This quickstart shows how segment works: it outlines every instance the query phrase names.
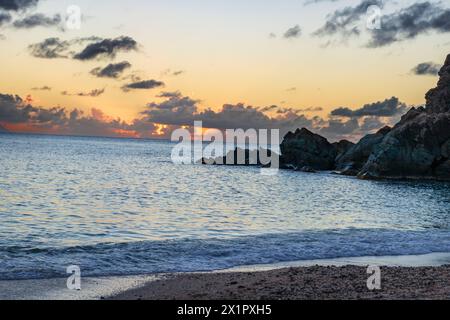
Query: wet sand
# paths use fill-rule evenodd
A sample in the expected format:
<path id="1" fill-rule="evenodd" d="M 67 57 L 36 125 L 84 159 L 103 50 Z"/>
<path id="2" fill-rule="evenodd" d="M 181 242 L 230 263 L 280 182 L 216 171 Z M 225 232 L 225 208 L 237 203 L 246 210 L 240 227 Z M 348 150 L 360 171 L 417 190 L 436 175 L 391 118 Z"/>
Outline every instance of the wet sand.
<path id="1" fill-rule="evenodd" d="M 381 290 L 370 291 L 367 286 L 367 279 L 371 276 L 367 272 L 367 267 L 357 266 L 314 266 L 312 267 L 297 267 L 266 271 L 183 274 L 167 275 L 162 279 L 148 283 L 144 286 L 123 292 L 109 299 L 118 300 L 215 300 L 221 299 L 230 300 L 258 300 L 262 299 L 277 300 L 347 300 L 362 299 L 366 300 L 377 299 L 450 299 L 450 266 L 430 267 L 381 267 Z"/>
<path id="2" fill-rule="evenodd" d="M 67 278 L 26 280 L 0 281 L 0 300 L 22 299 L 29 300 L 85 300 L 114 299 L 136 300 L 140 299 L 159 300 L 188 299 L 200 300 L 217 299 L 426 299 L 450 299 L 450 253 L 433 253 L 422 255 L 371 257 L 355 257 L 287 262 L 265 265 L 243 266 L 216 272 L 203 273 L 160 274 L 112 277 L 82 277 L 81 282 L 82 291 L 67 290 Z M 381 290 L 372 292 L 367 289 L 366 283 L 368 278 L 367 265 L 377 265 L 381 267 Z"/>

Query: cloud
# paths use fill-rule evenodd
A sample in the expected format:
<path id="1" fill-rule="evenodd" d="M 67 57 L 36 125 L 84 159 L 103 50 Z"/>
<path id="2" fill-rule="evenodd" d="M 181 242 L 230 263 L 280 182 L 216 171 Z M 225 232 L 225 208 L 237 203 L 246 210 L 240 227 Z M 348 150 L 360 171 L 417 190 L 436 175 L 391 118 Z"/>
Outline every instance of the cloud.
<path id="1" fill-rule="evenodd" d="M 69 57 L 64 53 L 69 49 L 70 43 L 66 41 L 62 41 L 58 38 L 46 38 L 43 42 L 32 44 L 28 47 L 30 51 L 32 56 L 39 58 L 49 59 L 60 58 L 65 58 Z"/>
<path id="2" fill-rule="evenodd" d="M 10 14 L 6 12 L 0 12 L 0 26 L 1 26 L 6 23 L 9 23 L 10 22 L 12 18 Z"/>
<path id="3" fill-rule="evenodd" d="M 91 42 L 96 42 L 102 39 L 97 37 L 93 36 L 91 37 L 77 38 L 70 40 L 62 40 L 56 37 L 46 39 L 41 42 L 29 45 L 28 50 L 30 51 L 31 55 L 37 58 L 51 59 L 62 58 L 71 58 L 71 50 L 72 46 L 81 45 Z"/>
<path id="4" fill-rule="evenodd" d="M 123 62 L 112 64 L 110 64 L 103 68 L 99 67 L 94 69 L 90 72 L 91 74 L 101 78 L 112 78 L 116 79 L 120 77 L 121 75 L 126 69 L 131 68 L 131 64 L 127 61 L 123 61 Z"/>
<path id="5" fill-rule="evenodd" d="M 192 126 L 195 121 L 203 121 L 203 126 L 208 128 L 227 129 L 232 129 L 236 128 L 247 129 L 252 128 L 259 129 L 265 128 L 269 129 L 274 128 L 280 128 L 284 132 L 303 126 L 311 126 L 313 122 L 302 115 L 299 115 L 294 112 L 287 112 L 274 117 L 270 117 L 263 112 L 277 107 L 259 107 L 247 106 L 243 104 L 225 104 L 220 111 L 215 111 L 209 108 L 200 112 L 198 105 L 199 101 L 183 95 L 178 92 L 173 93 L 165 93 L 159 96 L 167 99 L 163 101 L 149 103 L 146 110 L 142 113 L 150 122 L 179 126 Z"/>
<path id="6" fill-rule="evenodd" d="M 355 110 L 352 110 L 346 107 L 337 108 L 331 112 L 331 116 L 343 117 L 354 118 L 358 118 L 366 116 L 389 117 L 397 116 L 397 115 L 405 113 L 407 110 L 407 106 L 403 103 L 400 102 L 398 98 L 394 97 L 386 100 L 365 105 L 359 109 Z"/>
<path id="7" fill-rule="evenodd" d="M 177 91 L 171 92 L 163 91 L 165 92 L 162 92 L 156 97 L 161 98 L 177 98 L 182 96 L 181 92 Z"/>
<path id="8" fill-rule="evenodd" d="M 68 58 L 66 52 L 70 46 L 70 43 L 67 41 L 63 41 L 58 38 L 47 38 L 42 42 L 34 44 L 29 45 L 29 49 L 32 56 L 39 58 L 49 59 L 60 58 Z"/>
<path id="9" fill-rule="evenodd" d="M 40 13 L 38 13 L 26 17 L 20 20 L 17 20 L 13 22 L 13 26 L 17 29 L 29 29 L 37 27 L 51 27 L 60 25 L 62 20 L 61 15 L 57 14 L 52 17 L 50 17 Z"/>
<path id="10" fill-rule="evenodd" d="M 51 91 L 52 89 L 51 87 L 47 86 L 44 86 L 40 87 L 35 87 L 30 90 L 37 91 Z"/>
<path id="11" fill-rule="evenodd" d="M 319 130 L 320 134 L 330 137 L 333 137 L 346 135 L 350 135 L 352 134 L 360 128 L 359 123 L 357 119 L 352 119 L 345 121 L 333 119 L 330 119 L 327 125 L 323 127 Z"/>
<path id="12" fill-rule="evenodd" d="M 31 115 L 35 110 L 31 105 L 27 105 L 19 96 L 15 95 L 0 94 L 0 121 L 15 123 L 27 122 L 30 119 Z"/>
<path id="13" fill-rule="evenodd" d="M 308 0 L 304 2 L 305 7 L 306 6 L 311 4 L 315 4 L 325 2 L 335 2 L 340 0 Z"/>
<path id="14" fill-rule="evenodd" d="M 400 116 L 384 117 L 378 115 L 393 114 L 393 112 L 375 112 L 369 107 L 381 103 L 369 104 L 359 109 L 364 111 L 365 116 L 359 117 L 359 113 L 352 117 L 333 116 L 329 119 L 324 119 L 318 116 L 310 118 L 296 110 L 287 108 L 282 110 L 277 106 L 255 107 L 241 103 L 235 104 L 225 104 L 218 111 L 207 108 L 201 110 L 199 106 L 200 101 L 183 95 L 177 92 L 162 92 L 158 97 L 162 101 L 149 103 L 139 117 L 130 122 L 126 122 L 112 118 L 105 114 L 99 109 L 93 107 L 87 114 L 77 109 L 69 110 L 59 107 L 47 108 L 32 106 L 32 98 L 23 99 L 16 95 L 10 95 L 0 94 L 0 123 L 10 131 L 22 130 L 26 126 L 29 132 L 42 132 L 62 134 L 140 137 L 160 137 L 169 138 L 172 130 L 183 126 L 192 127 L 195 121 L 203 121 L 204 128 L 231 129 L 280 129 L 280 135 L 284 136 L 287 132 L 303 127 L 323 135 L 333 141 L 344 139 L 356 141 L 366 134 L 371 133 L 390 123 L 395 118 Z M 275 115 L 271 116 L 265 113 L 275 110 L 280 110 Z"/>
<path id="15" fill-rule="evenodd" d="M 176 70 L 174 71 L 170 69 L 168 69 L 164 70 L 161 74 L 163 76 L 179 76 L 185 73 L 185 71 L 183 70 Z"/>
<path id="16" fill-rule="evenodd" d="M 95 89 L 88 92 L 81 92 L 75 93 L 73 94 L 66 91 L 61 92 L 62 95 L 69 96 L 89 97 L 98 97 L 104 93 L 105 91 L 105 89 Z"/>
<path id="17" fill-rule="evenodd" d="M 285 32 L 283 36 L 284 38 L 288 39 L 292 38 L 296 38 L 300 37 L 302 32 L 300 26 L 298 25 L 294 25 L 296 26 L 292 27 Z"/>
<path id="18" fill-rule="evenodd" d="M 365 16 L 369 7 L 375 5 L 381 8 L 383 7 L 383 0 L 362 0 L 360 4 L 354 7 L 346 7 L 342 9 L 337 10 L 328 16 L 325 25 L 320 28 L 313 33 L 314 36 L 330 36 L 338 34 L 345 37 L 349 37 L 354 35 L 358 35 L 362 32 L 358 26 L 358 22 L 360 21 L 361 17 Z"/>
<path id="19" fill-rule="evenodd" d="M 74 55 L 73 58 L 77 60 L 90 60 L 100 58 L 115 58 L 116 54 L 120 51 L 124 51 L 125 52 L 137 50 L 137 42 L 130 37 L 122 36 L 114 39 L 105 39 L 88 45 L 80 52 Z"/>
<path id="20" fill-rule="evenodd" d="M 406 110 L 396 97 L 380 102 L 368 104 L 355 111 L 350 110 L 343 114 L 337 112 L 327 120 L 317 116 L 310 118 L 305 116 L 304 113 L 322 111 L 321 107 L 315 107 L 299 109 L 289 108 L 281 108 L 277 106 L 255 107 L 242 104 L 224 104 L 220 110 L 216 111 L 209 108 L 201 111 L 198 105 L 199 101 L 183 95 L 179 92 L 162 93 L 159 97 L 166 98 L 161 102 L 150 102 L 143 114 L 149 122 L 164 124 L 174 126 L 191 126 L 196 121 L 202 121 L 205 128 L 230 129 L 248 129 L 252 128 L 259 129 L 279 129 L 282 136 L 289 131 L 304 127 L 321 134 L 333 141 L 344 139 L 356 141 L 366 134 L 371 133 L 390 123 L 392 119 L 400 116 Z M 270 116 L 265 113 L 275 111 L 277 116 Z"/>
<path id="21" fill-rule="evenodd" d="M 321 107 L 308 107 L 310 108 L 298 109 L 296 110 L 299 112 L 319 112 L 323 111 L 323 108 Z"/>
<path id="22" fill-rule="evenodd" d="M 426 2 L 416 3 L 389 14 L 385 14 L 381 16 L 381 28 L 372 30 L 367 29 L 370 38 L 366 46 L 372 48 L 387 46 L 397 42 L 415 38 L 421 34 L 425 34 L 431 31 L 442 33 L 450 32 L 450 9 L 445 9 L 438 3 Z M 375 5 L 383 9 L 384 2 L 381 0 L 362 0 L 359 5 L 338 10 L 329 15 L 325 24 L 313 33 L 314 36 L 330 36 L 339 35 L 345 38 L 362 35 L 362 27 L 363 23 L 362 19 L 366 16 L 368 7 Z"/>
<path id="23" fill-rule="evenodd" d="M 157 132 L 157 126 L 143 119 L 135 119 L 131 123 L 127 123 L 118 119 L 114 119 L 106 115 L 99 109 L 92 108 L 88 114 L 78 109 L 68 110 L 60 107 L 46 108 L 33 106 L 18 96 L 14 95 L 0 94 L 0 121 L 1 125 L 14 132 L 16 127 L 19 132 L 26 127 L 28 132 L 39 132 L 87 136 L 136 137 L 141 137 L 156 138 L 162 136 Z M 168 128 L 162 131 L 165 137 L 169 136 L 169 130 L 173 128 Z"/>
<path id="24" fill-rule="evenodd" d="M 444 9 L 439 4 L 428 2 L 416 3 L 395 13 L 388 15 L 382 16 L 382 28 L 378 30 L 373 30 L 371 34 L 371 39 L 368 45 L 370 47 L 380 47 L 389 45 L 396 42 L 416 38 L 419 34 L 424 34 L 430 31 L 434 31 L 442 33 L 450 32 L 450 9 Z"/>
<path id="25" fill-rule="evenodd" d="M 362 124 L 360 126 L 360 130 L 363 132 L 370 132 L 377 131 L 381 128 L 387 125 L 385 124 L 387 123 L 382 122 L 379 117 L 365 117 L 363 120 Z"/>
<path id="26" fill-rule="evenodd" d="M 110 39 L 104 39 L 93 36 L 91 37 L 77 38 L 70 40 L 62 40 L 56 37 L 52 38 L 48 38 L 39 43 L 29 45 L 28 48 L 32 56 L 39 58 L 51 59 L 60 58 L 72 58 L 78 60 L 89 60 L 102 57 L 115 57 L 116 53 L 120 51 L 129 51 L 137 48 L 137 43 L 132 39 L 128 37 L 120 37 L 112 40 Z M 90 43 L 78 53 L 73 53 L 74 49 L 72 48 L 75 46 L 85 45 L 85 43 Z"/>
<path id="27" fill-rule="evenodd" d="M 412 69 L 413 74 L 418 75 L 428 75 L 437 76 L 439 71 L 441 67 L 442 66 L 431 62 L 424 62 L 426 63 L 421 63 L 416 66 Z"/>
<path id="28" fill-rule="evenodd" d="M 3 9 L 9 11 L 18 11 L 27 9 L 31 7 L 36 6 L 39 0 L 0 0 L 0 9 Z"/>
<path id="29" fill-rule="evenodd" d="M 366 134 L 373 133 L 386 126 L 391 126 L 398 122 L 401 116 L 407 112 L 408 108 L 406 104 L 400 102 L 396 96 L 383 101 L 367 104 L 358 109 L 354 110 L 345 107 L 334 109 L 330 114 L 330 119 L 322 124 L 318 132 L 333 140 L 338 140 L 343 138 L 354 141 L 358 140 Z"/>
<path id="30" fill-rule="evenodd" d="M 153 89 L 159 87 L 161 87 L 165 85 L 164 82 L 159 81 L 155 80 L 146 80 L 144 81 L 140 81 L 124 85 L 122 88 L 123 91 L 127 92 L 134 89 Z"/>

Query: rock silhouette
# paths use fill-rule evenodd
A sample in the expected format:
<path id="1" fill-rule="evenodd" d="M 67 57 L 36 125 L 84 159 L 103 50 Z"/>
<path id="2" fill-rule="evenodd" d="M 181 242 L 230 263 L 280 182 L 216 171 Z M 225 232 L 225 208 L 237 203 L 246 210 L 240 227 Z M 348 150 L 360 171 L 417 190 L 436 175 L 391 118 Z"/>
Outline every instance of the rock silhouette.
<path id="1" fill-rule="evenodd" d="M 280 161 L 282 168 L 287 168 L 306 171 L 319 170 L 332 170 L 335 164 L 335 160 L 338 154 L 337 148 L 330 143 L 329 143 L 327 139 L 319 135 L 313 133 L 305 128 L 301 128 L 293 133 L 291 132 L 286 135 L 281 145 L 281 153 L 282 155 Z"/>
<path id="2" fill-rule="evenodd" d="M 345 175 L 357 176 L 363 179 L 425 179 L 450 180 L 450 53 L 439 73 L 440 78 L 436 88 L 430 90 L 426 95 L 426 106 L 409 110 L 393 128 L 387 127 L 382 128 L 376 133 L 365 136 L 356 144 L 344 140 L 332 144 L 327 139 L 304 128 L 289 133 L 285 136 L 281 146 L 280 168 L 309 172 L 333 170 Z M 244 165 L 261 165 L 258 151 L 244 150 Z M 239 148 L 226 156 L 236 160 Z M 215 163 L 220 164 L 225 162 L 226 157 L 216 159 Z M 202 159 L 202 163 L 209 164 L 213 159 Z"/>
<path id="3" fill-rule="evenodd" d="M 341 156 L 336 159 L 336 169 L 340 172 L 345 175 L 357 175 L 361 170 L 369 159 L 370 155 L 374 152 L 376 147 L 380 144 L 386 135 L 392 129 L 389 127 L 384 127 L 375 134 L 371 134 L 366 136 L 357 143 Z"/>
<path id="4" fill-rule="evenodd" d="M 445 180 L 450 180 L 450 159 L 449 155 L 450 139 L 450 55 L 448 55 L 444 65 L 439 73 L 440 79 L 436 88 L 430 90 L 426 96 L 426 107 L 412 108 L 386 136 L 371 155 L 358 176 L 362 178 L 419 178 Z"/>
<path id="5" fill-rule="evenodd" d="M 241 166 L 265 166 L 270 165 L 270 159 L 273 155 L 277 155 L 270 150 L 261 148 L 252 150 L 248 149 L 236 148 L 233 150 L 228 152 L 225 156 L 221 156 L 214 158 L 203 158 L 198 162 L 205 165 L 218 165 Z"/>

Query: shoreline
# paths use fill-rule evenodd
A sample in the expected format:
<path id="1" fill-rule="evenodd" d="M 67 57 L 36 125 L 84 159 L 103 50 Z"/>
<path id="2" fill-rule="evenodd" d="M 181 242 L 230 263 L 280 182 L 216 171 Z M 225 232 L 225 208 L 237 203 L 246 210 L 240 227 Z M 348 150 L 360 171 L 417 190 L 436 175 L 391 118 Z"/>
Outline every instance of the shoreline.
<path id="1" fill-rule="evenodd" d="M 110 297 L 108 300 L 194 300 L 198 301 L 219 300 L 385 300 L 424 300 L 435 299 L 439 300 L 450 299 L 450 265 L 438 267 L 381 267 L 381 286 L 379 290 L 369 290 L 367 283 L 372 273 L 368 274 L 368 267 L 350 266 L 328 266 L 300 267 L 253 272 L 204 273 L 171 275 L 138 288 L 131 289 Z"/>
<path id="2" fill-rule="evenodd" d="M 438 298 L 450 297 L 450 253 L 434 253 L 422 255 L 365 257 L 357 257 L 286 262 L 266 265 L 241 266 L 228 269 L 209 272 L 177 273 L 108 277 L 90 277 L 82 278 L 82 291 L 67 290 L 65 278 L 30 280 L 0 280 L 0 300 L 94 300 L 107 299 L 130 300 L 149 299 L 162 300 L 185 299 L 283 299 L 346 299 L 366 292 L 367 266 L 372 265 L 380 266 L 389 279 L 404 278 L 401 283 L 412 280 L 414 291 L 420 290 L 421 283 L 442 279 L 449 280 L 437 285 L 440 291 Z M 309 288 L 305 283 L 314 283 L 321 287 L 311 287 L 307 290 L 297 292 L 289 291 L 295 283 L 294 288 Z M 406 292 L 388 292 L 390 298 L 402 298 Z M 356 286 L 363 292 L 347 289 L 342 292 L 342 286 Z M 328 289 L 325 294 L 322 289 L 335 287 L 340 295 L 332 296 L 333 290 Z M 247 296 L 245 292 L 254 294 Z"/>

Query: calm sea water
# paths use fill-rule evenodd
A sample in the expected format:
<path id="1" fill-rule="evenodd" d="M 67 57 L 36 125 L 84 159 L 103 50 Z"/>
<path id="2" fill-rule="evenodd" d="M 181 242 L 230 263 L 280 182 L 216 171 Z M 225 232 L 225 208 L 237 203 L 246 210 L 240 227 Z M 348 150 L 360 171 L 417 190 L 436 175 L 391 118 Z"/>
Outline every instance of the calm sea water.
<path id="1" fill-rule="evenodd" d="M 281 170 L 277 176 L 262 176 L 257 168 L 184 165 L 175 165 L 169 160 L 173 144 L 168 142 L 99 138 L 85 138 L 0 134 L 0 279 L 42 278 L 64 276 L 68 265 L 80 265 L 83 276 L 122 275 L 163 272 L 212 270 L 244 265 L 312 259 L 364 256 L 422 254 L 436 252 L 450 252 L 450 184 L 439 182 L 401 182 L 365 181 L 329 174 L 309 174 Z"/>

